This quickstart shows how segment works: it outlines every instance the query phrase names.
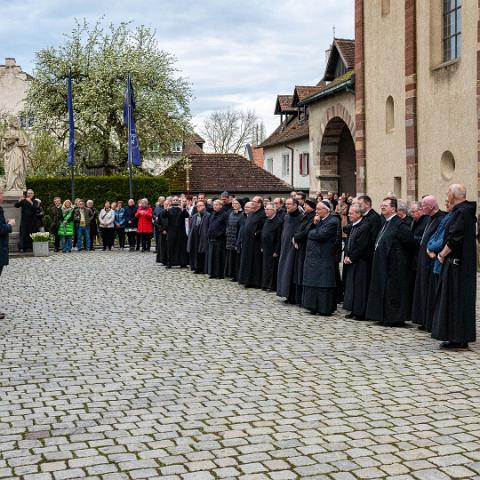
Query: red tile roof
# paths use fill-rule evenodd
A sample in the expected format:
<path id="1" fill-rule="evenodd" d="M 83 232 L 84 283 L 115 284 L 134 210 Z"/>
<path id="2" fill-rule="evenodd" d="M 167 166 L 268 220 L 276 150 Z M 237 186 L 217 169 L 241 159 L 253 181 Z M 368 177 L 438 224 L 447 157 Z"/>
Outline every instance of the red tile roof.
<path id="1" fill-rule="evenodd" d="M 278 95 L 277 98 L 275 109 L 275 114 L 277 115 L 283 113 L 295 113 L 297 109 L 292 106 L 293 95 Z"/>
<path id="2" fill-rule="evenodd" d="M 295 106 L 298 102 L 302 102 L 305 98 L 309 97 L 314 94 L 321 90 L 322 87 L 318 85 L 314 86 L 295 86 L 294 93 L 292 97 L 292 106 Z"/>
<path id="3" fill-rule="evenodd" d="M 185 166 L 190 163 L 189 175 L 190 185 L 189 192 L 194 193 L 204 192 L 208 194 L 218 194 L 225 191 L 235 194 L 240 193 L 286 193 L 291 191 L 292 187 L 277 177 L 251 162 L 241 155 L 231 154 L 203 154 L 199 155 L 190 155 L 187 161 L 180 161 L 166 170 L 163 175 L 169 179 L 171 193 L 187 192 L 187 178 Z"/>
<path id="4" fill-rule="evenodd" d="M 337 47 L 339 52 L 343 59 L 348 69 L 353 69 L 355 66 L 355 41 L 350 39 L 341 39 L 337 38 L 333 40 Z"/>
<path id="5" fill-rule="evenodd" d="M 308 121 L 301 120 L 297 117 L 292 118 L 285 127 L 282 123 L 260 146 L 264 148 L 286 143 L 309 136 L 309 128 Z"/>

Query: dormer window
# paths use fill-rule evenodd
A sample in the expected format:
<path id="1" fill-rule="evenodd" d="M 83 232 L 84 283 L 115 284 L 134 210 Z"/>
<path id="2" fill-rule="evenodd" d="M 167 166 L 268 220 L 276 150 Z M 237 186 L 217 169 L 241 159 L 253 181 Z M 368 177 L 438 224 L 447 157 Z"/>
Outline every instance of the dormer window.
<path id="1" fill-rule="evenodd" d="M 175 154 L 181 154 L 183 149 L 182 142 L 176 142 L 172 145 L 171 150 L 171 152 Z"/>

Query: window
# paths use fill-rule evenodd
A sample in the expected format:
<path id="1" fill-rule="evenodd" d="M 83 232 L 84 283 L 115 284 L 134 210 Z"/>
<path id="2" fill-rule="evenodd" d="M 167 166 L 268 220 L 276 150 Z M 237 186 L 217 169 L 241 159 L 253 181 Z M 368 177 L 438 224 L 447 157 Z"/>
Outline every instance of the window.
<path id="1" fill-rule="evenodd" d="M 271 173 L 273 173 L 273 158 L 267 158 L 265 161 L 265 170 Z"/>
<path id="2" fill-rule="evenodd" d="M 401 198 L 402 194 L 402 178 L 400 177 L 394 177 L 394 187 L 393 191 L 394 195 L 398 198 Z"/>
<path id="3" fill-rule="evenodd" d="M 447 150 L 442 154 L 441 161 L 441 175 L 443 179 L 447 181 L 452 179 L 455 171 L 455 160 L 453 154 Z"/>
<path id="4" fill-rule="evenodd" d="M 446 62 L 460 57 L 461 51 L 461 0 L 443 0 L 443 61 Z"/>
<path id="5" fill-rule="evenodd" d="M 305 153 L 300 154 L 299 157 L 299 171 L 301 176 L 307 176 L 309 173 L 309 153 Z"/>
<path id="6" fill-rule="evenodd" d="M 283 154 L 282 157 L 282 176 L 285 177 L 290 175 L 290 158 L 289 154 Z"/>
<path id="7" fill-rule="evenodd" d="M 392 96 L 387 97 L 386 106 L 386 133 L 390 133 L 394 130 L 395 122 L 394 115 L 395 117 L 395 108 L 394 101 Z"/>
<path id="8" fill-rule="evenodd" d="M 171 150 L 173 154 L 174 153 L 182 153 L 182 143 L 180 142 L 175 142 L 172 146 Z"/>
<path id="9" fill-rule="evenodd" d="M 381 5 L 381 12 L 382 16 L 386 16 L 389 15 L 390 11 L 390 0 L 382 0 Z"/>

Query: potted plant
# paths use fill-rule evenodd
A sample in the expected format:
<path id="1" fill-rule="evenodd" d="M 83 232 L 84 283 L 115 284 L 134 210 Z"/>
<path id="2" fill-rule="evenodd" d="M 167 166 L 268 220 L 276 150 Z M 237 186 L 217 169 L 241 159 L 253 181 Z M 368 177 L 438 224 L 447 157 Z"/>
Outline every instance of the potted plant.
<path id="1" fill-rule="evenodd" d="M 39 232 L 30 234 L 33 244 L 33 252 L 35 257 L 45 256 L 49 256 L 49 247 L 50 233 L 46 232 Z"/>

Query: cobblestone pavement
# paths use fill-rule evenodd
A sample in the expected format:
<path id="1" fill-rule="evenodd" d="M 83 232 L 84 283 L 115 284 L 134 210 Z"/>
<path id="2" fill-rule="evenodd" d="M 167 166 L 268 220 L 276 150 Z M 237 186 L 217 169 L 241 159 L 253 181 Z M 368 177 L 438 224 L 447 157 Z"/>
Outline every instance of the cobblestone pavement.
<path id="1" fill-rule="evenodd" d="M 154 254 L 118 252 L 75 253 L 45 258 L 16 258 L 1 278 L 2 306 L 9 316 L 0 325 L 0 478 L 34 480 L 87 479 L 91 480 L 162 479 L 204 480 L 230 478 L 255 479 L 327 479 L 342 480 L 388 478 L 392 480 L 438 480 L 454 478 L 480 478 L 480 347 L 475 345 L 467 352 L 443 352 L 427 335 L 415 329 L 385 329 L 365 323 L 345 320 L 340 315 L 328 318 L 314 317 L 293 306 L 286 306 L 273 294 L 245 289 L 228 281 L 212 280 L 177 269 L 167 270 L 154 263 Z"/>

